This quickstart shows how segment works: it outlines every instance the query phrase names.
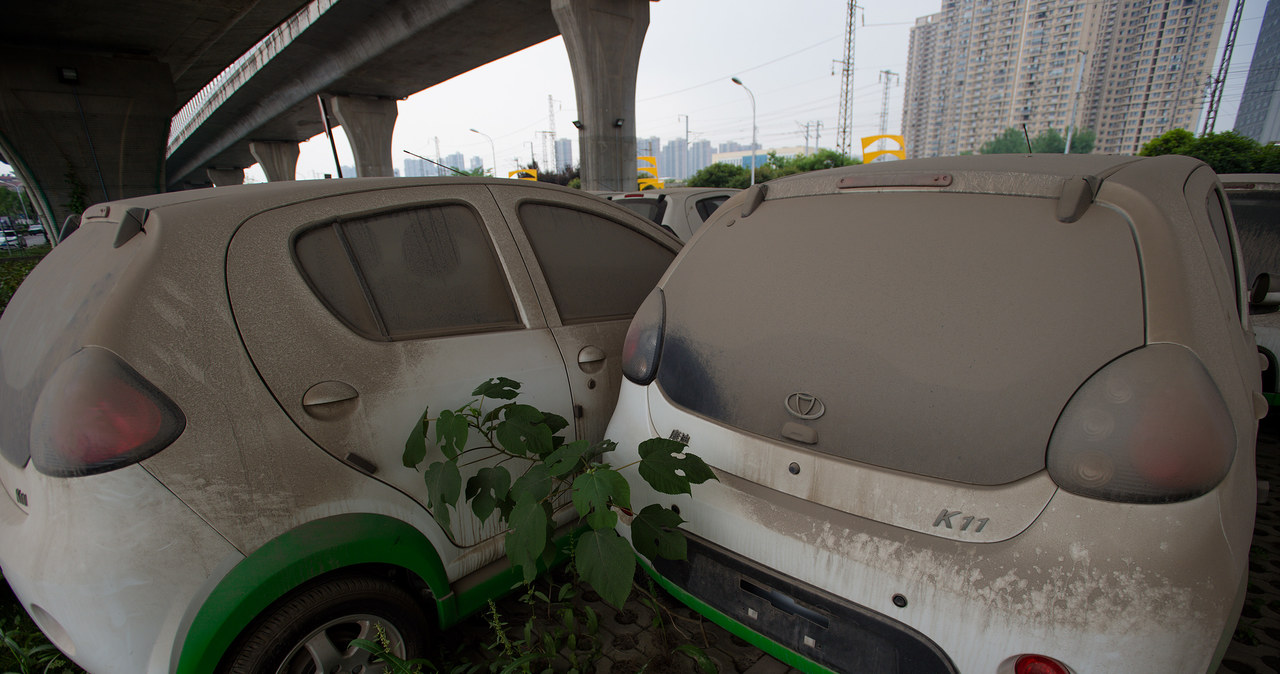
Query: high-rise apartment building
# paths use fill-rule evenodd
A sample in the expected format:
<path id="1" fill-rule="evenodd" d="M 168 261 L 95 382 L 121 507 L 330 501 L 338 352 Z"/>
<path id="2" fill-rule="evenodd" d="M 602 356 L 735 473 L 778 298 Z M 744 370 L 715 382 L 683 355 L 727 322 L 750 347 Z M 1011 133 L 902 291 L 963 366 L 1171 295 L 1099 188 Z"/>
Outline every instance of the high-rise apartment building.
<path id="1" fill-rule="evenodd" d="M 949 155 L 976 150 L 1008 128 L 1026 126 L 1032 136 L 1052 127 L 1065 135 L 1068 126 L 1096 131 L 1095 152 L 1135 154 L 1143 143 L 1172 128 L 1195 128 L 1203 102 L 1203 94 L 1227 7 L 1227 0 L 944 0 L 942 13 L 920 18 L 912 29 L 902 123 L 909 157 Z"/>
<path id="2" fill-rule="evenodd" d="M 1234 130 L 1265 144 L 1280 140 L 1280 0 L 1270 0 L 1267 5 L 1235 121 Z"/>

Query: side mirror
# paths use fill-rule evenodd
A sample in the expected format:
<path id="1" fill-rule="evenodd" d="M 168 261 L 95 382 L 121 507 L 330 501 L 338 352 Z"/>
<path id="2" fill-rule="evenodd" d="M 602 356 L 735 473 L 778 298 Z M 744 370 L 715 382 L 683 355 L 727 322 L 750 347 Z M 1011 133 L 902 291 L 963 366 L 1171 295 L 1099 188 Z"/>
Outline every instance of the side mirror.
<path id="1" fill-rule="evenodd" d="M 1270 313 L 1280 309 L 1280 278 L 1275 282 L 1270 274 L 1263 272 L 1256 277 L 1250 289 L 1249 296 L 1249 303 L 1250 313 Z"/>

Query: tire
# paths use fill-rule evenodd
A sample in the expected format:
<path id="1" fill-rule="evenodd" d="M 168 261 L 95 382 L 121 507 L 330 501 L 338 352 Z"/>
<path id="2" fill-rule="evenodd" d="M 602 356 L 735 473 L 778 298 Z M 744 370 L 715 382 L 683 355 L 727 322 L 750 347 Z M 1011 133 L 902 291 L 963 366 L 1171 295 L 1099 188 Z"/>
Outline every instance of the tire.
<path id="1" fill-rule="evenodd" d="M 383 674 L 385 665 L 373 663 L 374 655 L 349 644 L 357 637 L 378 643 L 375 626 L 381 626 L 390 644 L 389 652 L 398 657 L 410 659 L 424 656 L 430 625 L 420 606 L 409 593 L 387 580 L 363 577 L 344 577 L 327 580 L 307 588 L 269 608 L 244 631 L 222 660 L 219 674 L 324 674 L 356 672 L 363 674 Z"/>

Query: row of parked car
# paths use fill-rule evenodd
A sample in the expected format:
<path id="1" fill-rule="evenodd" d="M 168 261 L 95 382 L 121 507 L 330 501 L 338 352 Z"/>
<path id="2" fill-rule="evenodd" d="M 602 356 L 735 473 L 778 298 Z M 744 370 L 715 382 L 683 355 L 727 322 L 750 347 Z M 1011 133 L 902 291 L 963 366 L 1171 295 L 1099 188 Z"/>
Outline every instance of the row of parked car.
<path id="1" fill-rule="evenodd" d="M 499 528 L 454 511 L 448 533 L 433 518 L 421 475 L 399 464 L 422 413 L 466 404 L 475 383 L 498 375 L 522 381 L 525 401 L 570 420 L 567 439 L 617 440 L 616 466 L 632 462 L 642 440 L 679 438 L 714 468 L 718 479 L 677 498 L 632 481 L 632 505 L 673 504 L 687 521 L 688 559 L 645 566 L 674 596 L 800 668 L 854 672 L 1213 672 L 1243 604 L 1257 485 L 1253 462 L 1257 420 L 1266 412 L 1241 244 L 1219 177 L 1189 157 L 1001 156 L 922 160 L 830 169 L 760 184 L 707 208 L 679 193 L 599 196 L 528 182 L 477 178 L 379 179 L 277 183 L 163 194 L 93 206 L 16 293 L 0 322 L 0 567 L 25 607 L 58 647 L 92 673 L 381 671 L 350 640 L 384 630 L 395 653 L 413 656 L 429 638 L 511 586 Z M 618 206 L 697 215 L 680 225 Z"/>

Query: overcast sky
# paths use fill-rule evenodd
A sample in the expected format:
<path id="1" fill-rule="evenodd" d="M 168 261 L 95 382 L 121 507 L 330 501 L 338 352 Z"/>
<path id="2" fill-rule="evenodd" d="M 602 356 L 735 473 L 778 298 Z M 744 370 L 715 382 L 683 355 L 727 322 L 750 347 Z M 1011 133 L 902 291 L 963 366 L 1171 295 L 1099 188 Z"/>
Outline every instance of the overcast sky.
<path id="1" fill-rule="evenodd" d="M 650 3 L 650 21 L 641 56 L 637 90 L 637 136 L 671 140 L 688 135 L 694 140 L 751 142 L 751 101 L 744 90 L 729 80 L 737 75 L 755 95 L 759 143 L 763 148 L 805 145 L 803 123 L 821 121 L 820 146 L 834 147 L 841 81 L 838 60 L 842 58 L 847 0 L 807 0 L 802 3 L 783 3 L 776 0 L 664 0 Z M 577 133 L 571 122 L 578 117 L 567 53 L 559 36 L 401 101 L 392 145 L 394 164 L 401 170 L 408 151 L 435 159 L 438 138 L 440 156 L 462 151 L 465 157 L 480 156 L 489 167 L 495 154 L 500 176 L 534 155 L 542 162 L 544 130 L 573 139 L 577 161 Z M 869 6 L 860 13 L 856 31 L 853 137 L 879 133 L 884 87 L 879 75 L 882 69 L 905 75 L 909 30 L 917 18 L 939 11 L 941 0 L 898 0 L 894 2 L 862 1 Z M 1266 0 L 1248 0 L 1216 129 L 1231 129 Z M 297 177 L 311 178 L 334 172 L 332 153 L 323 135 L 303 144 Z M 900 133 L 904 91 L 899 76 L 890 86 L 887 125 L 890 133 Z M 355 164 L 341 130 L 334 134 L 342 164 Z M 256 166 L 248 172 L 248 180 L 265 180 Z M 493 138 L 493 148 L 483 136 L 469 131 L 472 127 Z"/>

